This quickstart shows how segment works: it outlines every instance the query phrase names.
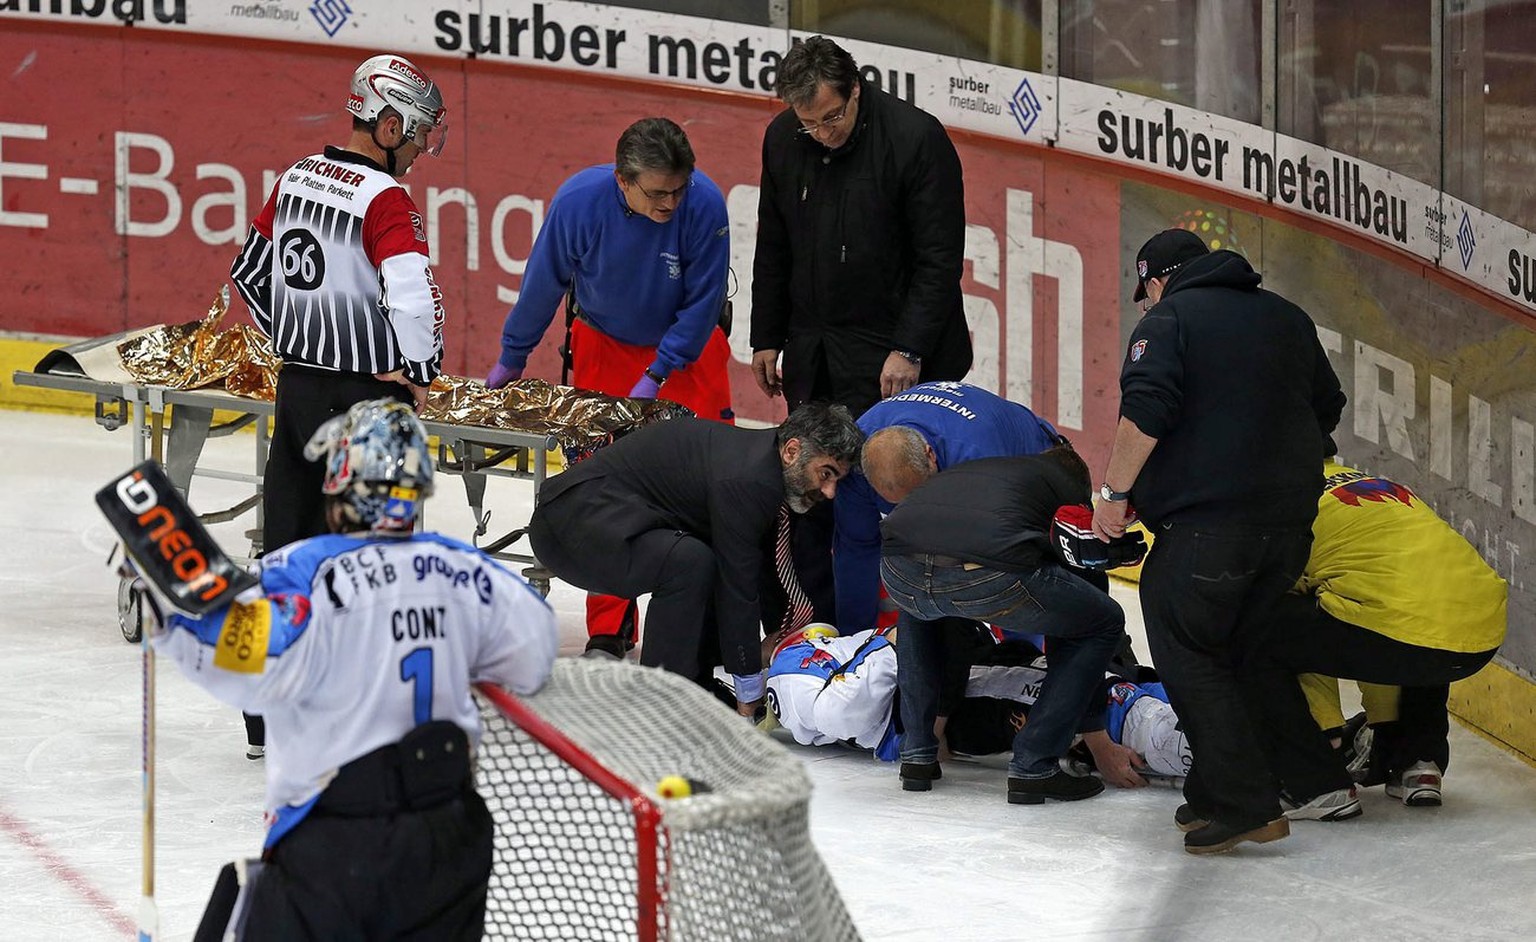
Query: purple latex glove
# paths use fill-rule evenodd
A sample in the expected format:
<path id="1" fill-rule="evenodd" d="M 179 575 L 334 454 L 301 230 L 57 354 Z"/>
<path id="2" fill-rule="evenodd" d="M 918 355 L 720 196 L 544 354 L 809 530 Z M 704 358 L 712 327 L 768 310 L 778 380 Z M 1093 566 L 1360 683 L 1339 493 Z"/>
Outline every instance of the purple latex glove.
<path id="1" fill-rule="evenodd" d="M 498 389 L 522 377 L 524 371 L 524 367 L 506 367 L 498 361 L 493 366 L 485 382 L 487 389 Z"/>
<path id="2" fill-rule="evenodd" d="M 649 375 L 644 373 L 629 393 L 630 398 L 640 398 L 653 399 L 657 397 L 661 384 Z"/>

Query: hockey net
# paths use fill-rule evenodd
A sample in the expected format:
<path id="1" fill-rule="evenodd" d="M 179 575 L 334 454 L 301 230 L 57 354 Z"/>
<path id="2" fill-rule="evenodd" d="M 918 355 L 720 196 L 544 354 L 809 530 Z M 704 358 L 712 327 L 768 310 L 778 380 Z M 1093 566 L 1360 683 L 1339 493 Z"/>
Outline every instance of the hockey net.
<path id="1" fill-rule="evenodd" d="M 478 758 L 478 788 L 496 820 L 496 861 L 487 901 L 485 937 L 536 940 L 845 940 L 859 937 L 809 835 L 810 782 L 800 761 L 703 690 L 678 676 L 625 663 L 562 658 L 544 689 L 532 697 L 517 698 L 490 686 L 480 688 L 485 729 Z M 674 774 L 706 786 L 688 798 L 658 798 L 657 783 Z"/>

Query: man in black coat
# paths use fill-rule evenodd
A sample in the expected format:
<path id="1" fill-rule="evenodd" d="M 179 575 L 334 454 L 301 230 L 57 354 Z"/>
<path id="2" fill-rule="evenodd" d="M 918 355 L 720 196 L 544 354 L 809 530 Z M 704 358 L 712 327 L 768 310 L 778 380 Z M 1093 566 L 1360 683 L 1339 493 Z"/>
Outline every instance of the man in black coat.
<path id="1" fill-rule="evenodd" d="M 1277 791 L 1246 703 L 1246 687 L 1235 664 L 1307 564 L 1323 478 L 1318 465 L 1346 400 L 1309 316 L 1298 306 L 1259 286 L 1261 278 L 1242 256 L 1227 250 L 1210 252 L 1197 234 L 1173 228 L 1153 236 L 1137 253 L 1138 283 L 1134 299 L 1151 305 L 1133 332 L 1121 376 L 1121 415 L 1094 516 L 1094 532 L 1104 540 L 1123 535 L 1131 504 L 1156 537 L 1140 579 L 1140 595 L 1152 658 L 1187 734 L 1194 760 L 1175 819 L 1190 853 L 1220 853 L 1243 841 L 1273 841 L 1289 834 Z"/>
<path id="2" fill-rule="evenodd" d="M 972 350 L 960 292 L 965 227 L 962 173 L 958 156 L 942 124 L 932 116 L 862 80 L 852 57 L 832 41 L 818 35 L 790 49 L 780 65 L 776 92 L 789 108 L 772 120 L 764 136 L 751 331 L 753 373 L 766 395 L 784 394 L 791 408 L 810 399 L 826 399 L 846 405 L 856 417 L 877 401 L 922 381 L 962 379 L 971 366 Z"/>
<path id="3" fill-rule="evenodd" d="M 749 716 L 763 695 L 760 592 L 765 580 L 775 579 L 774 549 L 781 504 L 797 515 L 834 496 L 837 484 L 856 462 L 863 437 L 845 407 L 811 402 L 795 410 L 779 429 L 745 429 L 705 420 L 678 419 L 643 427 L 545 483 L 529 526 L 530 541 L 539 560 L 559 578 L 587 590 L 628 598 L 650 593 L 640 659 L 643 665 L 658 666 L 708 685 L 715 663 L 734 675 L 738 709 Z"/>

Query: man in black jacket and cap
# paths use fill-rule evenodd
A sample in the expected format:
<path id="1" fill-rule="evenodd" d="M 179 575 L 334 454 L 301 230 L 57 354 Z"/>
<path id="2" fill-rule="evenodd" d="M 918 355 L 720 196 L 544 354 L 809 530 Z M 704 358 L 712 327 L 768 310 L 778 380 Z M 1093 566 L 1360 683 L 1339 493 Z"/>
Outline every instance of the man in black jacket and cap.
<path id="1" fill-rule="evenodd" d="M 788 108 L 773 120 L 764 135 L 751 328 L 754 376 L 766 395 L 784 395 L 791 408 L 812 398 L 845 404 L 856 418 L 877 401 L 922 381 L 962 379 L 971 366 L 972 350 L 960 292 L 965 231 L 963 182 L 959 157 L 939 120 L 863 80 L 852 57 L 833 41 L 817 35 L 791 48 L 779 67 L 776 91 Z"/>
<path id="2" fill-rule="evenodd" d="M 1277 791 L 1246 705 L 1238 664 L 1245 648 L 1304 569 L 1323 481 L 1318 464 L 1346 400 L 1308 314 L 1292 302 L 1259 287 L 1261 278 L 1243 257 L 1229 250 L 1211 252 L 1195 233 L 1173 228 L 1155 235 L 1138 251 L 1136 301 L 1149 305 L 1133 333 L 1122 370 L 1120 419 L 1094 516 L 1094 532 L 1106 541 L 1124 534 L 1133 506 L 1155 537 L 1139 583 L 1150 653 L 1188 736 L 1194 759 L 1176 820 L 1190 854 L 1220 853 L 1243 841 L 1272 841 L 1289 834 Z"/>

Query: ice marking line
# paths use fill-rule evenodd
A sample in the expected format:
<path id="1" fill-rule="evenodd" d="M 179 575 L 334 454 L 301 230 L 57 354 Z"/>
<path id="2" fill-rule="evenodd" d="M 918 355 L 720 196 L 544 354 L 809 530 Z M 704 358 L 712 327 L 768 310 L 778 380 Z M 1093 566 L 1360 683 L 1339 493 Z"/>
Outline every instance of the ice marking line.
<path id="1" fill-rule="evenodd" d="M 4 809 L 0 807 L 0 829 L 12 835 L 18 843 L 27 848 L 41 865 L 87 902 L 93 910 L 122 934 L 132 937 L 137 935 L 136 923 L 111 900 L 95 887 L 87 877 L 52 850 L 43 838 L 33 832 L 26 824 Z"/>

